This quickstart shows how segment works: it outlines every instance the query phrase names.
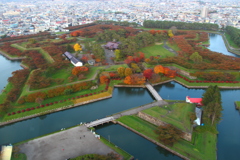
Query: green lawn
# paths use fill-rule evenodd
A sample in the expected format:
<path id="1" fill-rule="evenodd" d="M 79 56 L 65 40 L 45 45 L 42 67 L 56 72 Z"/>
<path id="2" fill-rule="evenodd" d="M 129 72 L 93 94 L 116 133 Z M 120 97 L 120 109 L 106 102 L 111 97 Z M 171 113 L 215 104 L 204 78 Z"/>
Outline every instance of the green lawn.
<path id="1" fill-rule="evenodd" d="M 59 78 L 64 79 L 64 83 L 67 83 L 68 81 L 68 77 L 71 76 L 73 67 L 67 67 L 67 68 L 56 70 L 53 74 L 49 75 L 48 74 L 48 78 L 57 79 Z"/>
<path id="2" fill-rule="evenodd" d="M 118 119 L 117 120 L 123 123 L 128 125 L 129 127 L 134 129 L 139 132 L 145 134 L 143 135 L 148 135 L 150 137 L 155 140 L 157 140 L 157 134 L 155 134 L 154 130 L 158 129 L 156 128 L 158 127 L 154 125 L 144 120 L 143 120 L 135 115 L 131 115 L 133 116 L 123 116 Z"/>
<path id="3" fill-rule="evenodd" d="M 208 40 L 204 42 L 202 42 L 202 45 L 210 45 L 210 41 Z"/>
<path id="4" fill-rule="evenodd" d="M 236 45 L 230 37 L 230 35 L 226 33 L 225 32 L 225 36 L 230 46 L 234 48 L 238 48 L 240 47 Z"/>
<path id="5" fill-rule="evenodd" d="M 46 58 L 47 62 L 52 63 L 54 62 L 53 58 L 49 55 L 49 53 L 45 51 L 41 48 L 37 49 L 39 52 L 40 53 L 41 53 L 45 60 Z"/>
<path id="6" fill-rule="evenodd" d="M 174 50 L 176 51 L 180 51 L 179 46 L 178 48 L 177 44 L 171 44 L 168 42 L 165 43 Z"/>
<path id="7" fill-rule="evenodd" d="M 12 155 L 11 160 L 27 160 L 27 158 L 26 154 L 22 153 L 18 153 L 17 156 Z"/>
<path id="8" fill-rule="evenodd" d="M 175 104 L 163 107 L 154 107 L 141 111 L 151 116 L 167 123 L 171 124 L 180 129 L 186 132 L 191 132 L 192 128 L 192 126 L 190 120 L 189 113 L 194 111 L 195 108 L 193 104 L 185 103 L 175 103 Z"/>
<path id="9" fill-rule="evenodd" d="M 163 47 L 163 44 L 159 45 L 154 45 L 146 47 L 140 49 L 138 50 L 144 53 L 146 58 L 149 58 L 151 56 L 159 56 L 160 54 L 161 58 L 169 57 L 174 56 L 175 56 L 175 54 L 169 51 Z"/>
<path id="10" fill-rule="evenodd" d="M 127 64 L 120 64 L 118 65 L 113 65 L 108 67 L 103 70 L 108 71 L 110 72 L 111 71 L 118 71 L 116 70 L 120 67 L 129 68 Z"/>
<path id="11" fill-rule="evenodd" d="M 173 145 L 172 147 L 168 146 L 167 147 L 191 159 L 192 160 L 216 160 L 216 149 L 217 137 L 216 135 L 209 132 L 200 133 L 194 132 L 193 133 L 193 138 L 192 142 L 188 142 L 188 141 L 182 139 L 178 142 Z M 157 129 L 157 127 L 134 115 L 131 116 L 123 116 L 117 120 L 121 122 L 133 129 L 156 141 L 157 141 L 157 134 L 153 131 Z"/>
<path id="12" fill-rule="evenodd" d="M 2 104 L 6 98 L 7 97 L 7 93 L 13 88 L 13 85 L 10 83 L 7 84 L 7 85 L 3 90 L 0 95 L 0 104 Z"/>

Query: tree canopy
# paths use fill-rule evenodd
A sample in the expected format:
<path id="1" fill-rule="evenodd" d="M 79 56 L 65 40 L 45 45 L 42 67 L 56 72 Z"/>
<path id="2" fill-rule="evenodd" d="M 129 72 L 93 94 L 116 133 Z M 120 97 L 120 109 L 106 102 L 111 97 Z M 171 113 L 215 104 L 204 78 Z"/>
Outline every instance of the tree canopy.
<path id="1" fill-rule="evenodd" d="M 176 128 L 172 125 L 171 124 L 167 124 L 165 125 L 159 126 L 157 130 L 154 131 L 158 134 L 158 140 L 166 145 L 170 145 L 171 146 L 180 139 L 183 134 L 184 133 L 180 130 Z"/>
<path id="2" fill-rule="evenodd" d="M 221 119 L 222 113 L 221 113 L 223 109 L 221 103 L 222 105 L 221 98 L 221 94 L 219 89 L 217 85 L 213 86 L 211 84 L 203 95 L 202 102 L 204 106 L 204 111 L 203 118 L 207 121 L 205 122 L 210 122 L 212 126 L 215 123 L 219 123 L 219 122 Z"/>

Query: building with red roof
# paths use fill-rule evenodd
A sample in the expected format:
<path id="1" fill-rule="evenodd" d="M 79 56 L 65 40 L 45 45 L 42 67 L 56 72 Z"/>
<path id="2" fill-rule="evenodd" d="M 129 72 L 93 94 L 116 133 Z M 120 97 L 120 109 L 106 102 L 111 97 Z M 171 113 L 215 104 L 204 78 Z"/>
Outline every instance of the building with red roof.
<path id="1" fill-rule="evenodd" d="M 202 102 L 201 104 L 202 101 L 202 98 L 191 98 L 188 96 L 186 96 L 186 102 L 190 103 L 194 103 L 198 106 L 202 106 Z"/>

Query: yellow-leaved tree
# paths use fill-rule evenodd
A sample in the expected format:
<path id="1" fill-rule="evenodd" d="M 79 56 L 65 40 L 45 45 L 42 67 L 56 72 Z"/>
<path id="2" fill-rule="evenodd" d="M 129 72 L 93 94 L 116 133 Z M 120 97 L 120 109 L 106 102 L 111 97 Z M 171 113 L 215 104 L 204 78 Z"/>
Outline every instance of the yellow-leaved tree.
<path id="1" fill-rule="evenodd" d="M 73 48 L 74 48 L 75 51 L 78 52 L 76 51 L 81 51 L 82 50 L 81 45 L 80 45 L 77 43 L 76 43 Z"/>
<path id="2" fill-rule="evenodd" d="M 168 30 L 168 34 L 170 38 L 174 36 L 172 32 L 172 30 Z"/>

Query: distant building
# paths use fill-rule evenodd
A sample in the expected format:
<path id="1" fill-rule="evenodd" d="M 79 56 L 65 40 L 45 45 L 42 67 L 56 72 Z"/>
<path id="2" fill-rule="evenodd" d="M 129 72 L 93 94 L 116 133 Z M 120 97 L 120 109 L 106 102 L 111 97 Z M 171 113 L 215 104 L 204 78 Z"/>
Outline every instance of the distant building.
<path id="1" fill-rule="evenodd" d="M 81 66 L 83 66 L 83 63 L 75 57 L 70 53 L 69 52 L 65 52 L 63 55 L 68 59 L 70 60 L 72 64 L 76 67 Z"/>
<path id="2" fill-rule="evenodd" d="M 118 49 L 118 47 L 120 43 L 121 42 L 109 42 L 105 45 L 103 46 L 107 49 L 112 50 Z"/>
<path id="3" fill-rule="evenodd" d="M 204 6 L 201 11 L 201 16 L 202 18 L 206 18 L 208 16 L 208 12 L 209 12 L 207 7 L 205 6 Z"/>

